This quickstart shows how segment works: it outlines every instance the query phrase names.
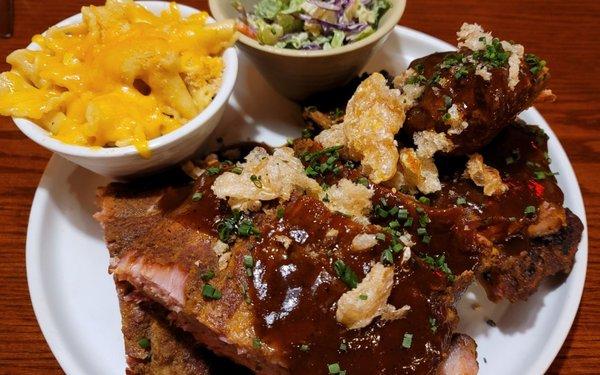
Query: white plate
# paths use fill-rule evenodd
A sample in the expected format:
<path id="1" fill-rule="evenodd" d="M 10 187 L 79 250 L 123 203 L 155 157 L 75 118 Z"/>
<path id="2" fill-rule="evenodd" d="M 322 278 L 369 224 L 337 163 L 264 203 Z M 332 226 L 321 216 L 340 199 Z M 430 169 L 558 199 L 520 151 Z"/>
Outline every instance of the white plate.
<path id="1" fill-rule="evenodd" d="M 125 363 L 117 298 L 113 282 L 107 273 L 108 255 L 104 245 L 100 225 L 91 217 L 95 211 L 95 188 L 109 182 L 54 155 L 49 163 L 35 195 L 30 217 L 27 239 L 27 273 L 31 297 L 36 316 L 46 339 L 65 372 L 72 375 L 90 374 L 107 375 L 124 373 Z M 473 286 L 463 298 L 459 307 L 462 319 L 460 330 L 473 336 L 477 340 L 481 374 L 541 374 L 548 368 L 568 333 L 578 307 L 584 283 L 587 261 L 587 231 L 584 231 L 573 271 L 563 284 L 555 285 L 546 282 L 528 301 L 511 305 L 504 303 L 496 305 L 487 302 L 480 289 Z M 241 57 L 237 86 L 223 121 L 212 138 L 223 137 L 227 143 L 239 140 L 253 140 L 281 146 L 289 137 L 299 136 L 299 129 L 289 124 L 300 124 L 300 112 L 295 105 L 277 95 L 263 80 L 247 60 Z M 437 39 L 403 27 L 397 27 L 383 48 L 372 60 L 367 71 L 386 69 L 393 73 L 405 68 L 412 59 L 437 51 L 449 50 L 451 46 Z M 558 181 L 565 194 L 565 204 L 585 222 L 584 206 L 577 181 L 568 159 L 557 138 L 537 111 L 528 109 L 521 117 L 528 122 L 542 126 L 550 137 L 549 150 L 553 161 L 552 170 L 559 171 Z M 494 329 L 484 322 L 491 318 L 498 324 Z M 475 300 L 483 307 L 475 312 L 471 307 Z"/>

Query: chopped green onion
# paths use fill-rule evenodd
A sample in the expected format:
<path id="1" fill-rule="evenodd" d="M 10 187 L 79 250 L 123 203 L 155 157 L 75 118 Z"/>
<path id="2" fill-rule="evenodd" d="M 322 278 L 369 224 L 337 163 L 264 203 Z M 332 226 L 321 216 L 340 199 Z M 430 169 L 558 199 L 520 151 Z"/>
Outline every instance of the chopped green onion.
<path id="1" fill-rule="evenodd" d="M 459 205 L 464 205 L 468 202 L 467 201 L 464 197 L 458 197 L 456 200 L 456 204 Z"/>
<path id="2" fill-rule="evenodd" d="M 221 168 L 219 167 L 210 167 L 206 169 L 207 174 L 210 176 L 218 174 L 221 172 Z"/>
<path id="3" fill-rule="evenodd" d="M 222 297 L 222 293 L 218 289 L 213 286 L 209 284 L 204 284 L 202 291 L 202 295 L 206 298 L 216 300 L 220 299 Z"/>
<path id="4" fill-rule="evenodd" d="M 333 265 L 335 271 L 337 275 L 350 289 L 355 289 L 358 284 L 358 278 L 355 272 L 349 267 L 341 260 L 336 260 Z"/>
<path id="5" fill-rule="evenodd" d="M 329 374 L 334 375 L 340 375 L 342 372 L 341 368 L 339 364 L 340 363 L 332 363 L 334 364 L 329 364 L 327 365 Z"/>
<path id="6" fill-rule="evenodd" d="M 203 195 L 203 193 L 201 192 L 195 192 L 192 197 L 192 201 L 196 202 L 202 199 Z"/>
<path id="7" fill-rule="evenodd" d="M 358 183 L 365 186 L 366 187 L 370 186 L 369 185 L 369 181 L 368 179 L 364 177 L 360 177 L 357 181 L 357 183 Z"/>
<path id="8" fill-rule="evenodd" d="M 384 250 L 382 254 L 381 259 L 382 263 L 390 265 L 393 264 L 394 259 L 393 258 L 393 254 L 391 250 L 391 249 L 387 248 L 389 249 Z"/>
<path id="9" fill-rule="evenodd" d="M 278 207 L 276 213 L 278 219 L 279 217 L 279 219 L 283 218 L 285 210 L 283 207 Z"/>
<path id="10" fill-rule="evenodd" d="M 262 182 L 262 176 L 251 175 L 250 178 L 250 179 L 254 184 L 259 189 L 263 187 Z"/>
<path id="11" fill-rule="evenodd" d="M 262 341 L 258 338 L 254 338 L 252 344 L 254 349 L 260 349 L 262 346 Z"/>
<path id="12" fill-rule="evenodd" d="M 138 341 L 138 345 L 143 349 L 148 349 L 150 346 L 150 340 L 147 338 L 142 338 Z"/>
<path id="13" fill-rule="evenodd" d="M 536 209 L 534 206 L 527 206 L 524 210 L 524 214 L 526 215 L 530 215 L 535 214 L 537 210 Z"/>
<path id="14" fill-rule="evenodd" d="M 368 295 L 364 294 L 360 294 L 362 295 L 359 295 L 359 299 L 362 300 L 366 300 L 368 299 Z"/>
<path id="15" fill-rule="evenodd" d="M 237 166 L 235 167 L 230 170 L 232 173 L 240 175 L 243 171 L 243 169 L 241 167 Z"/>
<path id="16" fill-rule="evenodd" d="M 411 348 L 413 339 L 413 334 L 407 333 L 405 333 L 403 339 L 402 343 L 402 347 L 403 347 L 407 349 Z"/>
<path id="17" fill-rule="evenodd" d="M 215 275 L 214 271 L 210 270 L 207 271 L 201 274 L 201 279 L 206 282 L 214 278 L 215 276 Z"/>

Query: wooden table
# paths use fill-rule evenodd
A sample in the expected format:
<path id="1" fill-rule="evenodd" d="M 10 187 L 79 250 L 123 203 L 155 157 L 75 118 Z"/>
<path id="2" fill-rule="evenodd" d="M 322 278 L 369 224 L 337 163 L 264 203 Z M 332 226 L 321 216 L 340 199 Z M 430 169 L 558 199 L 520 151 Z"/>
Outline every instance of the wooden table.
<path id="1" fill-rule="evenodd" d="M 577 174 L 585 200 L 589 227 L 590 252 L 587 281 L 579 313 L 572 329 L 560 353 L 550 369 L 550 373 L 600 373 L 600 253 L 597 245 L 600 238 L 600 202 L 600 66 L 600 30 L 598 18 L 600 14 L 600 0 L 526 0 L 480 1 L 456 0 L 409 0 L 405 15 L 401 23 L 453 43 L 456 31 L 463 21 L 478 22 L 498 35 L 524 44 L 526 48 L 548 60 L 552 75 L 551 87 L 558 96 L 558 102 L 537 106 L 559 137 L 569 156 Z M 51 154 L 22 135 L 8 118 L 0 118 L 0 223 L 0 300 L 0 374 L 53 374 L 62 372 L 44 340 L 33 313 L 28 293 L 25 269 L 25 244 L 28 216 L 35 189 Z M 96 0 L 15 0 L 15 33 L 11 39 L 0 39 L 0 56 L 3 60 L 10 51 L 26 46 L 32 35 L 43 31 L 49 26 L 79 11 L 81 6 L 89 3 L 102 4 Z M 182 0 L 186 4 L 206 10 L 206 1 Z M 2 61 L 0 70 L 6 70 L 10 67 Z"/>

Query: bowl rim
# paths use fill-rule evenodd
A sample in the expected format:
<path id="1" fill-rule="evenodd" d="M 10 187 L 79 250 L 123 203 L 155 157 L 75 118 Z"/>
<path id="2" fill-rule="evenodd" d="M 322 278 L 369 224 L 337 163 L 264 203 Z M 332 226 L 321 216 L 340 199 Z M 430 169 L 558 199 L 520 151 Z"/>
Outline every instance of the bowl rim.
<path id="1" fill-rule="evenodd" d="M 406 0 L 389 0 L 391 4 L 391 8 L 387 11 L 389 15 L 384 23 L 380 25 L 374 33 L 363 39 L 337 48 L 333 48 L 329 50 L 299 50 L 279 48 L 272 46 L 262 45 L 255 40 L 239 32 L 238 42 L 243 44 L 248 47 L 272 54 L 289 57 L 308 58 L 315 58 L 333 56 L 339 55 L 351 52 L 376 42 L 391 32 L 398 23 L 403 15 L 406 7 Z M 219 21 L 226 19 L 221 11 L 224 2 L 230 5 L 229 1 L 220 0 L 208 0 L 209 6 L 212 16 Z"/>
<path id="2" fill-rule="evenodd" d="M 206 108 L 196 116 L 173 131 L 148 141 L 148 146 L 151 152 L 165 147 L 188 135 L 207 123 L 228 101 L 236 82 L 238 70 L 238 58 L 234 47 L 229 47 L 223 53 L 224 68 L 220 86 L 215 96 Z M 68 144 L 56 139 L 44 128 L 32 121 L 21 117 L 12 117 L 13 122 L 25 135 L 36 143 L 56 153 L 85 158 L 119 158 L 125 156 L 139 155 L 138 150 L 132 145 L 120 147 L 99 147 Z M 166 1 L 135 1 L 151 11 L 162 11 L 168 9 L 172 2 Z M 81 21 L 81 12 L 65 19 L 51 27 L 68 25 Z M 177 3 L 179 10 L 183 13 L 197 13 L 201 10 L 189 6 Z M 29 49 L 36 46 L 31 42 L 26 48 Z"/>

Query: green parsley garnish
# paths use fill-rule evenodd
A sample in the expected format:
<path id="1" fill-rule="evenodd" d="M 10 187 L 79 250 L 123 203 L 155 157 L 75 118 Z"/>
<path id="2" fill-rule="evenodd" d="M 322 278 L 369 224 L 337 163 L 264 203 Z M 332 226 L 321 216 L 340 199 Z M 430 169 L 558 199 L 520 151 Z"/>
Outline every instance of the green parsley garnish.
<path id="1" fill-rule="evenodd" d="M 218 300 L 222 297 L 222 293 L 218 289 L 213 286 L 209 284 L 204 284 L 202 291 L 202 294 L 205 298 L 214 300 Z"/>
<path id="2" fill-rule="evenodd" d="M 210 167 L 206 169 L 207 174 L 210 176 L 218 174 L 221 172 L 221 168 L 219 167 Z"/>
<path id="3" fill-rule="evenodd" d="M 150 346 L 150 340 L 147 338 L 142 338 L 138 341 L 138 345 L 143 349 L 148 349 Z"/>
<path id="4" fill-rule="evenodd" d="M 355 272 L 349 267 L 341 260 L 336 260 L 333 265 L 336 273 L 339 278 L 351 289 L 355 289 L 358 283 L 358 278 Z"/>
<path id="5" fill-rule="evenodd" d="M 403 339 L 402 343 L 402 347 L 403 347 L 407 349 L 411 348 L 413 339 L 413 334 L 407 333 L 405 333 Z"/>
<path id="6" fill-rule="evenodd" d="M 202 199 L 203 195 L 203 193 L 201 192 L 195 192 L 192 196 L 192 201 L 196 202 Z"/>

